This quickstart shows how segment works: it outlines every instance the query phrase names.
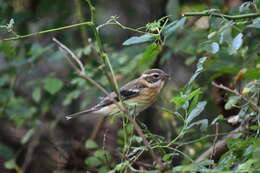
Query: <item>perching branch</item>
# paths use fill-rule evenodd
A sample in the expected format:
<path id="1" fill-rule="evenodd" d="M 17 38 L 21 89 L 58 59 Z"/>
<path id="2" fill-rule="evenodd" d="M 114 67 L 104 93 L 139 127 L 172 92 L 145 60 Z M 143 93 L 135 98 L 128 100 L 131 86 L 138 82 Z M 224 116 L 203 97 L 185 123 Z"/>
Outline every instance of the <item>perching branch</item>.
<path id="1" fill-rule="evenodd" d="M 258 13 L 252 13 L 237 15 L 227 15 L 219 13 L 213 12 L 187 12 L 182 14 L 184 15 L 182 16 L 210 16 L 214 17 L 223 18 L 230 20 L 236 20 L 248 18 L 253 18 L 260 17 L 260 14 Z"/>
<path id="2" fill-rule="evenodd" d="M 249 99 L 248 99 L 241 94 L 236 90 L 233 90 L 221 84 L 220 85 L 214 82 L 212 82 L 212 85 L 216 87 L 224 90 L 229 92 L 233 94 L 241 97 L 245 102 L 249 103 L 249 105 L 255 110 L 253 111 L 260 112 L 260 107 L 258 107 L 258 105 L 253 102 Z"/>

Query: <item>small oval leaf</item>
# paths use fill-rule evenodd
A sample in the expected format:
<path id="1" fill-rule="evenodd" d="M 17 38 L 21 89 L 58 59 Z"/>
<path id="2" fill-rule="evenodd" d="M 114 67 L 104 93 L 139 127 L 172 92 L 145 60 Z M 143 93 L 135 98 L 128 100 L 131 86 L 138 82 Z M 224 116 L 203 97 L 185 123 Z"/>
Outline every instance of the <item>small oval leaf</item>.
<path id="1" fill-rule="evenodd" d="M 155 35 L 151 34 L 146 34 L 139 36 L 135 36 L 130 38 L 123 42 L 123 45 L 125 46 L 141 43 L 143 43 L 154 40 L 155 39 Z"/>
<path id="2" fill-rule="evenodd" d="M 173 22 L 166 26 L 164 27 L 166 28 L 162 29 L 162 34 L 166 37 L 167 37 L 177 30 L 179 28 L 184 25 L 184 24 L 186 21 L 186 17 L 185 17 L 181 18 L 181 19 L 177 21 L 173 21 Z"/>
<path id="3" fill-rule="evenodd" d="M 242 46 L 243 41 L 242 36 L 243 38 L 243 34 L 241 33 L 240 33 L 233 39 L 232 44 L 232 49 L 237 50 Z"/>
<path id="4" fill-rule="evenodd" d="M 204 109 L 207 103 L 206 101 L 201 101 L 203 102 L 199 102 L 196 107 L 192 110 L 188 116 L 187 120 L 186 118 L 186 123 L 188 124 L 201 113 Z"/>

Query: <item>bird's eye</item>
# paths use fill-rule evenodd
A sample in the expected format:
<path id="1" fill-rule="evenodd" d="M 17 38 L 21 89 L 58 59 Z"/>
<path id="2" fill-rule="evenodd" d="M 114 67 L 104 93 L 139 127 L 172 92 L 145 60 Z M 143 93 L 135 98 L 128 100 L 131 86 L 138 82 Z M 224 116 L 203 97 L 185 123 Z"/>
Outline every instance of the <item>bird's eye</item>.
<path id="1" fill-rule="evenodd" d="M 159 79 L 159 74 L 154 74 L 153 77 L 157 79 L 158 77 Z"/>

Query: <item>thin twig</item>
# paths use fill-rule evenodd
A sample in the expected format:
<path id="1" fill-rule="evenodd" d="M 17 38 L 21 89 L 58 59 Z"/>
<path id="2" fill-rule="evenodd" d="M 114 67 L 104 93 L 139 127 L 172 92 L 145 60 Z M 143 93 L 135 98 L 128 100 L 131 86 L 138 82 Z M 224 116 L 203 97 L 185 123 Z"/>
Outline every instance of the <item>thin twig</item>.
<path id="1" fill-rule="evenodd" d="M 210 156 L 210 161 L 216 153 L 216 144 L 218 137 L 219 129 L 219 125 L 217 121 L 216 126 L 216 135 L 213 141 L 213 151 L 211 155 Z"/>
<path id="2" fill-rule="evenodd" d="M 212 82 L 212 85 L 216 87 L 227 91 L 231 93 L 241 97 L 245 102 L 250 103 L 248 104 L 252 106 L 251 107 L 257 112 L 260 112 L 260 108 L 256 105 L 258 104 L 256 104 L 249 99 L 248 99 L 241 94 L 236 90 L 233 90 L 221 84 L 218 84 L 214 82 Z"/>
<path id="3" fill-rule="evenodd" d="M 110 100 L 112 100 L 114 104 L 116 104 L 121 111 L 125 112 L 125 110 L 119 105 L 117 101 L 112 98 L 108 91 L 94 80 L 85 73 L 84 68 L 81 62 L 73 52 L 66 46 L 55 38 L 53 38 L 53 41 L 62 49 L 71 55 L 72 59 L 73 58 L 80 68 L 79 68 L 74 64 L 73 68 L 74 67 L 76 71 L 76 74 L 80 77 L 88 81 L 92 84 L 99 89 L 108 96 Z"/>
<path id="4" fill-rule="evenodd" d="M 214 13 L 210 12 L 187 12 L 182 14 L 184 15 L 182 16 L 211 16 L 216 17 L 223 18 L 231 20 L 236 20 L 248 18 L 253 18 L 260 17 L 260 14 L 258 13 L 251 13 L 239 15 L 227 15 L 219 13 L 213 12 Z"/>
<path id="5" fill-rule="evenodd" d="M 137 133 L 142 139 L 144 144 L 145 144 L 146 148 L 148 148 L 152 157 L 154 161 L 156 161 L 157 164 L 160 168 L 161 169 L 165 168 L 164 167 L 164 166 L 162 162 L 160 157 L 156 156 L 155 152 L 154 152 L 152 147 L 150 145 L 147 139 L 143 133 L 142 130 L 133 118 L 132 116 L 128 116 L 128 117 L 130 121 L 133 125 L 133 126 Z"/>
<path id="6" fill-rule="evenodd" d="M 49 33 L 52 32 L 68 29 L 77 27 L 85 25 L 90 26 L 94 25 L 92 24 L 94 23 L 87 21 L 89 22 L 85 22 L 69 25 L 62 27 L 51 29 L 46 30 L 33 33 L 25 35 L 20 35 L 15 37 L 7 38 L 0 40 L 0 42 L 4 41 L 8 41 L 21 39 L 30 37 L 35 36 L 36 36 Z"/>
<path id="7" fill-rule="evenodd" d="M 67 52 L 69 53 L 69 54 L 72 58 L 77 64 L 79 66 L 79 70 L 77 67 L 73 62 L 72 63 L 68 57 L 68 59 L 70 63 L 76 71 L 84 72 L 84 67 L 82 63 L 77 57 L 70 49 L 55 38 L 51 39 L 61 47 L 59 48 L 61 48 Z"/>
<path id="8" fill-rule="evenodd" d="M 102 128 L 106 120 L 106 117 L 101 117 L 98 121 L 97 126 L 96 124 L 91 134 L 90 138 L 93 140 L 95 140 L 98 134 L 98 133 Z"/>

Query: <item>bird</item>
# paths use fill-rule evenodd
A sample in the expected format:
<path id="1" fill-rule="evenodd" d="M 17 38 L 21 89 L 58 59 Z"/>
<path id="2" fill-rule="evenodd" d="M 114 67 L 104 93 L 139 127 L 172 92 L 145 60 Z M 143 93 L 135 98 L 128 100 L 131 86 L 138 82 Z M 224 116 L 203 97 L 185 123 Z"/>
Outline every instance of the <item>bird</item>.
<path id="1" fill-rule="evenodd" d="M 132 111 L 134 108 L 134 114 L 137 115 L 144 110 L 150 106 L 156 100 L 156 96 L 160 93 L 165 84 L 166 80 L 171 76 L 162 70 L 154 68 L 144 71 L 140 77 L 129 82 L 119 89 L 120 98 L 122 102 L 126 105 L 132 105 Z M 65 118 L 68 120 L 82 115 L 93 114 L 99 114 L 107 116 L 116 114 L 121 112 L 118 107 L 115 103 L 115 101 L 119 103 L 120 100 L 114 91 L 107 96 L 102 99 L 99 103 L 92 107 L 86 110 L 66 116 Z"/>

